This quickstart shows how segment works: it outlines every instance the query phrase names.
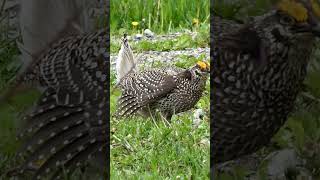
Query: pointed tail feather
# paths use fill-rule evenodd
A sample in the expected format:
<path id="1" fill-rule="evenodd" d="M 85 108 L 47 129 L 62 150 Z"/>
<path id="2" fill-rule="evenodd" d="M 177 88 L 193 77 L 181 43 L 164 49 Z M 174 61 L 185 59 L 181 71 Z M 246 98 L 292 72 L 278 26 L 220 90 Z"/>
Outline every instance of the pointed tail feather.
<path id="1" fill-rule="evenodd" d="M 132 71 L 136 71 L 136 67 L 137 61 L 134 57 L 132 50 L 128 42 L 128 40 L 126 35 L 126 33 L 122 39 L 121 46 L 120 52 L 119 50 L 117 61 L 116 59 L 116 66 L 117 84 L 118 84 L 122 78 L 130 72 Z"/>

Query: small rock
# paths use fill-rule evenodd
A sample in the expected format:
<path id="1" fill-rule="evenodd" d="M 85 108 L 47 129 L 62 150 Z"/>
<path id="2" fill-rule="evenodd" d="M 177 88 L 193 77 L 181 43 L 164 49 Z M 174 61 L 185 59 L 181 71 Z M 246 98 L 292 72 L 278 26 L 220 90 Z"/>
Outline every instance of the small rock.
<path id="1" fill-rule="evenodd" d="M 268 167 L 268 174 L 270 178 L 286 177 L 285 176 L 285 174 L 288 169 L 295 169 L 300 165 L 302 164 L 301 160 L 298 156 L 294 149 L 284 149 L 273 153 L 266 158 L 269 160 Z"/>
<path id="2" fill-rule="evenodd" d="M 203 119 L 204 115 L 204 111 L 201 109 L 196 109 L 194 113 L 193 121 L 192 125 L 193 123 L 193 127 L 198 127 Z"/>
<path id="3" fill-rule="evenodd" d="M 144 34 L 146 37 L 151 39 L 154 38 L 154 33 L 149 29 L 145 29 L 144 32 Z"/>
<path id="4" fill-rule="evenodd" d="M 133 38 L 133 40 L 138 41 L 142 40 L 143 36 L 142 34 L 136 34 Z"/>

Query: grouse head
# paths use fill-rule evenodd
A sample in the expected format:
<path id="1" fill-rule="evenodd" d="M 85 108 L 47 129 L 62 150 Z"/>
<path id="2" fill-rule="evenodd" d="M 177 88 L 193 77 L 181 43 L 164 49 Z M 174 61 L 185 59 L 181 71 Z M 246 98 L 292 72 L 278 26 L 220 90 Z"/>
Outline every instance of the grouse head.
<path id="1" fill-rule="evenodd" d="M 254 18 L 251 23 L 253 27 L 257 32 L 260 37 L 263 37 L 271 40 L 277 42 L 277 41 L 285 43 L 292 44 L 296 43 L 301 40 L 310 40 L 316 36 L 320 36 L 320 24 L 319 20 L 320 14 L 320 6 L 316 0 L 281 0 L 275 7 L 275 9 L 264 15 Z"/>
<path id="2" fill-rule="evenodd" d="M 189 71 L 191 76 L 191 80 L 193 81 L 198 80 L 202 80 L 206 79 L 208 75 L 210 72 L 210 67 L 209 63 L 208 63 L 204 61 L 198 61 L 196 65 L 192 67 Z"/>

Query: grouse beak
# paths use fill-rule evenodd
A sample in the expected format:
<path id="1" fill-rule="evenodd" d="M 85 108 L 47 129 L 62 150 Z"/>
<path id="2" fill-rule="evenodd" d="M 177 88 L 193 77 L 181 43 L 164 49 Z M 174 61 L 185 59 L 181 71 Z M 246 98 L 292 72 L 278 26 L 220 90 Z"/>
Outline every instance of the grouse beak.
<path id="1" fill-rule="evenodd" d="M 311 33 L 315 36 L 320 36 L 320 25 L 316 20 L 314 17 L 310 16 L 309 17 L 308 21 L 304 22 L 297 23 L 294 27 L 293 26 L 295 32 L 300 33 L 309 33 L 307 34 Z"/>
<path id="2" fill-rule="evenodd" d="M 311 33 L 315 36 L 320 37 L 320 24 L 319 20 L 313 13 L 309 13 L 309 15 L 308 22 L 305 24 L 308 24 L 309 28 L 308 28 Z"/>
<path id="3" fill-rule="evenodd" d="M 314 36 L 319 37 L 320 37 L 320 24 L 318 23 L 312 22 L 314 21 L 308 21 L 310 22 L 299 23 L 299 24 L 295 26 L 295 31 L 299 33 L 312 33 Z"/>
<path id="4" fill-rule="evenodd" d="M 210 73 L 210 68 L 208 68 L 204 71 L 207 73 Z"/>
<path id="5" fill-rule="evenodd" d="M 310 27 L 311 31 L 311 33 L 315 36 L 320 37 L 320 21 L 319 12 L 312 8 L 312 4 L 310 4 L 311 1 L 308 2 L 306 6 L 308 10 L 308 21 L 307 21 Z"/>
<path id="6" fill-rule="evenodd" d="M 208 73 L 210 73 L 210 64 L 208 64 L 206 71 Z"/>
<path id="7" fill-rule="evenodd" d="M 210 67 L 205 68 L 207 69 L 202 69 L 202 71 L 206 73 L 210 73 Z"/>

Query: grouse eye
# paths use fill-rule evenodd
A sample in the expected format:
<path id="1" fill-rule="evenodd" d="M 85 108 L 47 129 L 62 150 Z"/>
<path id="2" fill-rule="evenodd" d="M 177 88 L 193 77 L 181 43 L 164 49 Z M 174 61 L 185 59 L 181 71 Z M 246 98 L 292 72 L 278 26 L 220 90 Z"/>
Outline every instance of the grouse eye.
<path id="1" fill-rule="evenodd" d="M 286 25 L 290 25 L 294 24 L 295 21 L 293 17 L 287 15 L 283 15 L 280 19 L 280 23 Z"/>

